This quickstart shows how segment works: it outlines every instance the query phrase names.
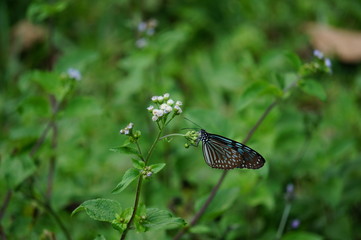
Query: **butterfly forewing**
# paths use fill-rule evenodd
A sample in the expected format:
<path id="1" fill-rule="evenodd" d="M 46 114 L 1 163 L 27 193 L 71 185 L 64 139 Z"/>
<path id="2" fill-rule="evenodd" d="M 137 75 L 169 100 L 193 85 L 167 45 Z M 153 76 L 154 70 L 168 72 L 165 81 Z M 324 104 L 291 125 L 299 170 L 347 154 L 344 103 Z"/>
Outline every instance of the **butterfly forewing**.
<path id="1" fill-rule="evenodd" d="M 265 162 L 264 158 L 258 153 L 252 149 L 243 144 L 216 134 L 211 134 L 202 129 L 200 132 L 200 136 L 199 140 L 203 141 L 202 142 L 202 147 L 204 158 L 207 164 L 213 168 L 225 169 L 242 168 L 257 169 L 263 166 Z"/>

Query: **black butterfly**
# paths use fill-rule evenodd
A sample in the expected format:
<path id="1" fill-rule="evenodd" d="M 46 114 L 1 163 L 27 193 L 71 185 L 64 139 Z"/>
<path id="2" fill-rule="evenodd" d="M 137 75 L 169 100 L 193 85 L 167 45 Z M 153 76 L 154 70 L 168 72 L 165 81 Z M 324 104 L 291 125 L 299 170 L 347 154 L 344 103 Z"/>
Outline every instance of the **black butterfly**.
<path id="1" fill-rule="evenodd" d="M 204 158 L 206 162 L 209 166 L 213 168 L 226 169 L 240 168 L 257 169 L 262 167 L 265 163 L 265 159 L 257 152 L 247 146 L 243 144 L 216 134 L 211 134 L 207 132 L 203 129 L 201 129 L 197 144 L 202 140 L 202 147 Z"/>

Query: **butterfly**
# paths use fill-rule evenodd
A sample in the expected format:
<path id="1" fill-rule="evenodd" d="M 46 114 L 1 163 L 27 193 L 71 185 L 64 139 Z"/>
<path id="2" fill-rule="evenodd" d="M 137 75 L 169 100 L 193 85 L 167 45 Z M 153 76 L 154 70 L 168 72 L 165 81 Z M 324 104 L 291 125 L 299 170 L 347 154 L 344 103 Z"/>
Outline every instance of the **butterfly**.
<path id="1" fill-rule="evenodd" d="M 201 140 L 202 146 L 203 154 L 205 161 L 210 167 L 215 168 L 229 170 L 227 169 L 241 168 L 256 169 L 260 168 L 265 164 L 265 160 L 259 153 L 254 150 L 243 144 L 219 135 L 213 134 L 206 132 L 203 128 L 199 132 L 199 136 L 197 140 L 197 145 Z"/>

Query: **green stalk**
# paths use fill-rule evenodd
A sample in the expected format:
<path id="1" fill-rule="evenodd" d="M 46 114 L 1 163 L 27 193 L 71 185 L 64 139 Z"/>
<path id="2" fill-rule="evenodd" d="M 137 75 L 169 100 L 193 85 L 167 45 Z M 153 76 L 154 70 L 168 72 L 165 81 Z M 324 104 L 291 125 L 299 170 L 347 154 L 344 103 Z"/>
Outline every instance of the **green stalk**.
<path id="1" fill-rule="evenodd" d="M 133 222 L 138 208 L 141 191 L 143 179 L 143 177 L 144 176 L 140 175 L 138 181 L 136 192 L 135 200 L 134 202 L 133 211 L 130 219 L 125 230 L 123 232 L 120 239 L 123 240 L 125 239 L 128 232 Z M 162 128 L 160 128 L 160 130 L 155 140 L 151 146 L 146 157 L 144 161 L 145 162 L 145 166 L 147 166 L 147 164 L 155 147 L 159 140 L 163 130 L 165 126 Z"/>

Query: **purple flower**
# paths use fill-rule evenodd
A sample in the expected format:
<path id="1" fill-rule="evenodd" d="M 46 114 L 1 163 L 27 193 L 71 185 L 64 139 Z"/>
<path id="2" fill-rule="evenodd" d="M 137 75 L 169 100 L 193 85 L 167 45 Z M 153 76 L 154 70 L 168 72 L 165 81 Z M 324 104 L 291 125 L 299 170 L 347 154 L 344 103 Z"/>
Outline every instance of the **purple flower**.
<path id="1" fill-rule="evenodd" d="M 291 183 L 289 183 L 286 188 L 286 192 L 289 194 L 292 194 L 294 191 L 294 185 Z"/>
<path id="2" fill-rule="evenodd" d="M 297 229 L 300 225 L 300 223 L 301 223 L 299 219 L 293 219 L 291 222 L 291 226 L 293 229 Z"/>

